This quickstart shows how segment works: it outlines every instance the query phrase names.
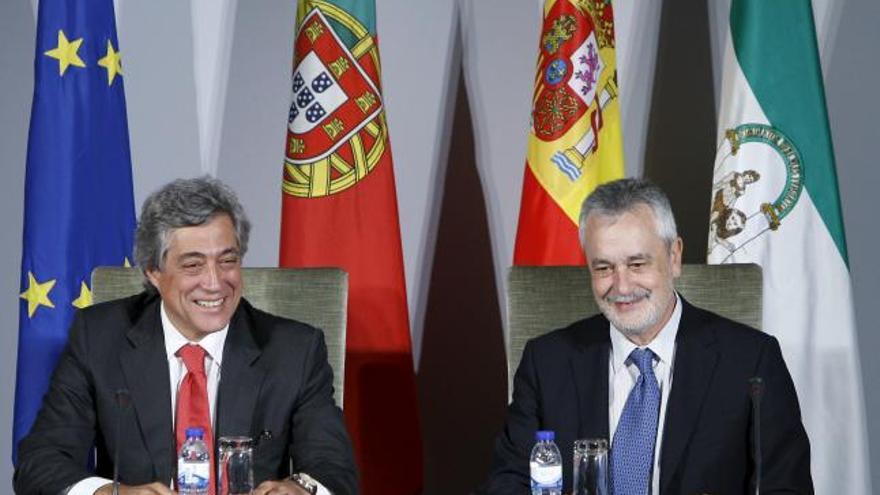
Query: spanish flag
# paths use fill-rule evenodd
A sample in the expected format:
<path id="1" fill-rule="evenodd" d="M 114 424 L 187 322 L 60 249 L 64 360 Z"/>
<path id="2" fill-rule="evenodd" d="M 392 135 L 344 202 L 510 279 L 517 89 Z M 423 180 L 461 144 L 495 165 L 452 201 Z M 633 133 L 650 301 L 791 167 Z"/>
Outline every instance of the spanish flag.
<path id="1" fill-rule="evenodd" d="M 527 157 L 514 258 L 514 265 L 583 265 L 585 260 L 578 238 L 578 219 L 582 202 L 597 185 L 623 177 L 624 172 L 612 2 L 605 0 L 546 0 L 536 71 Z"/>
<path id="2" fill-rule="evenodd" d="M 361 0 L 304 0 L 299 2 L 284 170 L 280 250 L 280 265 L 286 267 L 336 266 L 348 271 L 349 283 L 344 410 L 360 470 L 362 494 L 419 494 L 422 486 L 422 454 L 395 185 L 389 137 L 381 91 L 374 2 Z"/>

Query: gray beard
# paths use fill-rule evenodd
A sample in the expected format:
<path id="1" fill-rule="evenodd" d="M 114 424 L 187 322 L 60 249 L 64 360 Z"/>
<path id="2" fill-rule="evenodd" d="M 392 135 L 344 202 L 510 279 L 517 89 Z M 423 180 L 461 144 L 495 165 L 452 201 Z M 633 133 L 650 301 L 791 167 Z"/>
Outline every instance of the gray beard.
<path id="1" fill-rule="evenodd" d="M 613 306 L 614 300 L 620 301 L 623 298 L 615 298 L 605 297 L 597 301 L 601 311 L 616 329 L 628 337 L 640 337 L 659 323 L 675 296 L 674 288 L 670 284 L 670 301 L 665 304 L 657 304 L 655 293 L 648 291 L 645 298 L 648 303 L 648 306 L 644 313 L 643 317 L 638 321 L 626 323 L 615 317 Z"/>

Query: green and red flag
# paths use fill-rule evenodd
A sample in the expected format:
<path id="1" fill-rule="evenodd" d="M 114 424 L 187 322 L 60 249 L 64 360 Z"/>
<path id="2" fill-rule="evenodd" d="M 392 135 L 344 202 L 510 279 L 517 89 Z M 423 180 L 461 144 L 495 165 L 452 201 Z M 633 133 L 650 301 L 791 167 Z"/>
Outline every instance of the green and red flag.
<path id="1" fill-rule="evenodd" d="M 371 0 L 303 0 L 298 5 L 290 105 L 283 180 L 283 201 L 279 265 L 286 267 L 339 266 L 349 273 L 349 286 L 344 409 L 360 469 L 362 494 L 415 494 L 422 490 L 422 453 L 394 175 L 388 131 L 381 91 L 379 54 L 376 31 L 375 3 Z"/>
<path id="2" fill-rule="evenodd" d="M 514 265 L 577 265 L 585 262 L 578 238 L 578 220 L 581 203 L 597 185 L 623 177 L 624 170 L 615 50 L 615 36 L 612 2 L 608 0 L 546 0 L 536 71 L 528 149 L 514 256 Z"/>
<path id="3" fill-rule="evenodd" d="M 816 493 L 871 494 L 862 387 L 848 263 L 833 151 L 810 0 L 732 0 L 726 39 L 716 161 L 710 210 L 709 263 L 759 263 L 763 270 L 763 330 L 778 338 L 798 393 L 804 422 L 811 444 L 812 472 Z"/>

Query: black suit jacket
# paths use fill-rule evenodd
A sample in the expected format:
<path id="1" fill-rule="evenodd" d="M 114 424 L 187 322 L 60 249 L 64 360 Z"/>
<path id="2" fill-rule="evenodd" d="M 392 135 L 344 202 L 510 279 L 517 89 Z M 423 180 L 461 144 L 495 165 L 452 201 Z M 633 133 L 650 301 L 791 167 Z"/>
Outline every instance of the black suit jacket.
<path id="1" fill-rule="evenodd" d="M 20 442 L 14 484 L 17 494 L 58 494 L 65 488 L 93 474 L 86 470 L 88 453 L 94 444 L 97 448 L 96 476 L 112 477 L 114 449 L 120 448 L 119 481 L 131 485 L 154 482 L 169 483 L 177 470 L 169 374 L 157 295 L 143 294 L 99 305 L 78 312 L 37 418 L 28 436 Z M 332 371 L 328 363 L 322 332 L 310 326 L 258 311 L 243 298 L 230 323 L 223 354 L 214 428 L 215 438 L 228 435 L 246 435 L 256 439 L 263 430 L 271 431 L 271 439 L 262 439 L 254 449 L 254 482 L 288 477 L 292 458 L 293 472 L 308 472 L 336 495 L 357 493 L 356 471 L 350 441 L 340 412 L 332 396 Z M 130 391 L 131 406 L 120 412 L 114 396 L 119 388 Z M 117 422 L 121 413 L 121 435 L 117 438 Z"/>
<path id="2" fill-rule="evenodd" d="M 776 339 L 756 330 L 695 307 L 683 300 L 682 315 L 676 340 L 673 375 L 660 454 L 660 493 L 665 494 L 743 494 L 753 490 L 753 425 L 748 379 L 761 376 L 765 384 L 761 413 L 763 464 L 761 493 L 812 493 L 808 440 L 802 424 L 795 390 Z M 528 461 L 536 430 L 554 430 L 563 457 L 564 491 L 571 490 L 574 439 L 610 438 L 608 408 L 610 337 L 609 321 L 600 314 L 529 341 L 514 379 L 514 392 L 505 427 L 497 439 L 490 477 L 481 492 L 507 495 L 528 493 L 529 473 Z"/>

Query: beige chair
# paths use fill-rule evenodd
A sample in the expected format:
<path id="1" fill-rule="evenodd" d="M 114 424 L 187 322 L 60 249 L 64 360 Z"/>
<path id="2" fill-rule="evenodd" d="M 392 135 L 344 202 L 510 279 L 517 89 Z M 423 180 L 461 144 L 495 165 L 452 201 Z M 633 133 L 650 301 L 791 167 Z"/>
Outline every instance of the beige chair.
<path id="1" fill-rule="evenodd" d="M 305 322 L 323 330 L 328 349 L 328 360 L 334 372 L 334 396 L 337 404 L 342 408 L 343 398 L 348 281 L 348 276 L 343 270 L 332 268 L 285 269 L 278 268 L 243 268 L 242 272 L 244 283 L 244 295 L 255 307 L 273 314 Z M 93 303 L 97 303 L 133 295 L 143 290 L 143 276 L 138 268 L 97 267 L 92 274 Z"/>
<path id="2" fill-rule="evenodd" d="M 512 397 L 514 374 L 519 364 L 526 342 L 530 339 L 600 312 L 592 295 L 587 267 L 512 267 L 509 272 L 507 306 L 509 333 L 507 358 L 508 370 L 508 399 Z M 706 265 L 694 264 L 683 266 L 681 277 L 676 281 L 676 289 L 692 304 L 756 328 L 761 327 L 762 299 L 762 272 L 758 265 L 751 264 L 729 265 Z"/>

